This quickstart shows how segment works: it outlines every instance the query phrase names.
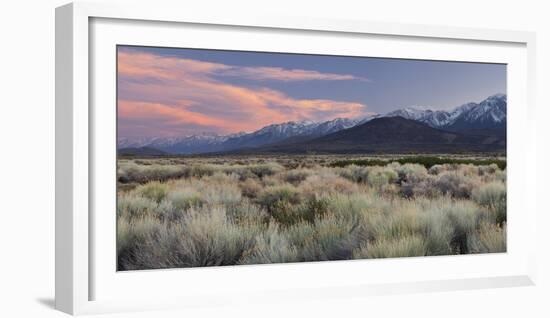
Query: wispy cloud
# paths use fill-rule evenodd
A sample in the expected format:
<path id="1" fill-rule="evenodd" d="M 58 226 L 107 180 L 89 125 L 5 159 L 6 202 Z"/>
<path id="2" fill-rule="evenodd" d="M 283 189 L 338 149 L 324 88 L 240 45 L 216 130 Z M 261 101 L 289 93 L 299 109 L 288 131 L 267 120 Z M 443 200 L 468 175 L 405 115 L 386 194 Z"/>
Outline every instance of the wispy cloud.
<path id="1" fill-rule="evenodd" d="M 123 136 L 172 136 L 202 131 L 212 131 L 223 133 L 254 130 L 275 122 L 294 120 L 327 120 L 336 117 L 357 117 L 366 113 L 366 104 L 325 99 L 300 99 L 289 96 L 283 92 L 265 87 L 248 87 L 236 85 L 224 80 L 225 77 L 239 77 L 261 81 L 362 80 L 351 75 L 322 73 L 313 71 L 267 67 L 238 67 L 183 58 L 169 57 L 144 52 L 121 50 L 118 54 L 119 90 L 119 119 L 123 124 L 119 125 Z"/>
<path id="2" fill-rule="evenodd" d="M 317 71 L 297 69 L 287 69 L 276 67 L 232 67 L 228 69 L 219 70 L 220 75 L 243 77 L 243 78 L 267 81 L 267 80 L 282 81 L 301 81 L 322 80 L 333 81 L 352 80 L 369 81 L 367 78 L 359 77 L 353 75 L 345 74 L 322 73 Z"/>

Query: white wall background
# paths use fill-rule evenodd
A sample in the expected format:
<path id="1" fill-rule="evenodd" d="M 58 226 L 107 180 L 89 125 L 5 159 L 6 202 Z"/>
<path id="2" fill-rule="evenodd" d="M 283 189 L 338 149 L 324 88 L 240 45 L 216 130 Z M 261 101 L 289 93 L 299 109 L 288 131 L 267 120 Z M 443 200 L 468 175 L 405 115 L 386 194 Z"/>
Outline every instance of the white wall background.
<path id="1" fill-rule="evenodd" d="M 0 108 L 2 112 L 0 119 L 0 317 L 60 317 L 64 315 L 53 310 L 54 280 L 54 8 L 67 2 L 60 0 L 38 0 L 16 1 L 3 1 L 0 22 Z M 361 19 L 378 21 L 536 31 L 538 39 L 538 136 L 539 156 L 533 159 L 533 164 L 539 159 L 539 182 L 532 188 L 539 192 L 540 228 L 548 227 L 550 210 L 543 199 L 550 188 L 545 181 L 549 179 L 549 172 L 543 170 L 544 159 L 549 157 L 550 113 L 546 92 L 550 84 L 550 21 L 545 1 L 466 0 L 456 1 L 419 0 L 381 1 L 322 0 L 232 1 L 189 0 L 189 10 L 199 4 L 228 14 L 244 10 L 249 13 L 266 12 L 299 16 L 329 17 L 343 19 Z M 117 317 L 179 317 L 183 315 L 205 317 L 280 317 L 284 316 L 321 317 L 367 316 L 376 317 L 410 316 L 415 317 L 550 317 L 550 238 L 550 234 L 539 231 L 539 273 L 537 287 L 375 297 L 284 305 L 269 308 L 257 305 L 226 308 L 206 308 L 183 312 L 141 313 L 113 315 Z M 148 1 L 155 5 L 161 5 L 161 1 Z"/>

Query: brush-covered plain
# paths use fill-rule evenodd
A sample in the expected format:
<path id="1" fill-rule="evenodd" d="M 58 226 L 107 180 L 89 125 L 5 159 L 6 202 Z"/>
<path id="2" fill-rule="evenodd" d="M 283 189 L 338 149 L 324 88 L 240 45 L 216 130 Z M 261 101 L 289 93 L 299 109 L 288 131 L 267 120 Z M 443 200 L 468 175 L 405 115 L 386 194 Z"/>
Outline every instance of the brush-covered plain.
<path id="1" fill-rule="evenodd" d="M 254 157 L 154 158 L 118 158 L 117 215 L 117 270 L 129 270 L 337 260 L 506 252 L 506 178 L 505 161 L 469 160 L 463 158 L 443 163 L 441 157 L 437 160 L 394 160 L 311 155 L 307 156 Z"/>

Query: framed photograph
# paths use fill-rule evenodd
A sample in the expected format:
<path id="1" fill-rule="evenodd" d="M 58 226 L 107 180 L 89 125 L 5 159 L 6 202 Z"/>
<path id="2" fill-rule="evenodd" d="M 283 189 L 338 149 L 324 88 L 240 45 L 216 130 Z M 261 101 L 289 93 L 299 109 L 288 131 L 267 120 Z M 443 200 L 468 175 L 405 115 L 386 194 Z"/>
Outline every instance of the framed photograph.
<path id="1" fill-rule="evenodd" d="M 56 309 L 75 314 L 251 302 L 273 302 L 414 292 L 534 285 L 535 192 L 534 139 L 534 34 L 526 32 L 486 30 L 281 17 L 217 16 L 198 10 L 192 13 L 177 7 L 120 6 L 77 3 L 56 10 Z"/>

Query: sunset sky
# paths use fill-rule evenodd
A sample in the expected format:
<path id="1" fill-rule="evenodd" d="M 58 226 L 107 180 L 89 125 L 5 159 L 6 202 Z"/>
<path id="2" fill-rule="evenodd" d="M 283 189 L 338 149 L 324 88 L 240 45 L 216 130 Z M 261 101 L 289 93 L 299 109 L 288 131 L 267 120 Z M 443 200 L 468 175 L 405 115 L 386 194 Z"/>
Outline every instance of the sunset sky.
<path id="1" fill-rule="evenodd" d="M 384 113 L 408 106 L 424 106 L 431 109 L 449 109 L 471 101 L 478 102 L 495 93 L 506 93 L 506 66 L 501 64 L 463 63 L 374 58 L 203 50 L 118 46 L 118 137 L 177 137 L 207 132 L 222 134 L 252 131 L 273 123 L 303 120 L 323 121 L 338 117 L 355 118 L 375 113 Z"/>

